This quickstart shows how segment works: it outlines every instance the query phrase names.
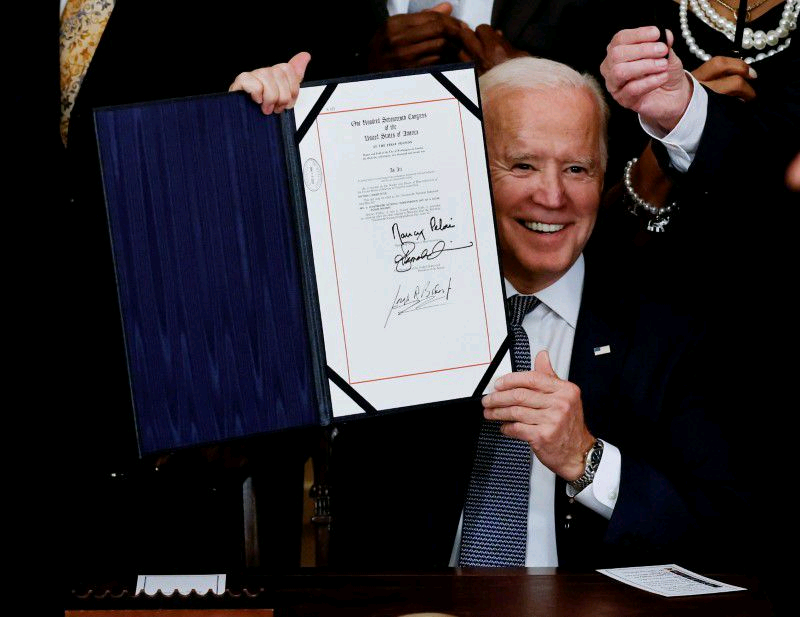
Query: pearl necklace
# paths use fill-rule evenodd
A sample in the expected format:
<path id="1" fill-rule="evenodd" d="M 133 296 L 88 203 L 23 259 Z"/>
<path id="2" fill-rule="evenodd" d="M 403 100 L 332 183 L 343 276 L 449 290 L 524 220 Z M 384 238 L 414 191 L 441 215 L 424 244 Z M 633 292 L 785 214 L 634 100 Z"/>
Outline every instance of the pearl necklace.
<path id="1" fill-rule="evenodd" d="M 760 30 L 754 32 L 749 28 L 744 29 L 742 45 L 743 49 L 750 49 L 754 47 L 760 51 L 769 45 L 776 48 L 743 59 L 748 65 L 776 54 L 790 46 L 791 40 L 788 36 L 791 31 L 795 30 L 800 8 L 800 0 L 786 0 L 779 24 L 777 28 L 766 33 Z M 722 33 L 730 40 L 734 40 L 736 27 L 734 23 L 724 18 L 712 8 L 708 0 L 680 0 L 679 17 L 682 35 L 692 53 L 701 60 L 707 61 L 712 57 L 698 46 L 689 28 L 688 21 L 688 9 L 690 4 L 693 13 L 702 21 L 712 28 Z M 783 43 L 779 42 L 785 38 Z"/>

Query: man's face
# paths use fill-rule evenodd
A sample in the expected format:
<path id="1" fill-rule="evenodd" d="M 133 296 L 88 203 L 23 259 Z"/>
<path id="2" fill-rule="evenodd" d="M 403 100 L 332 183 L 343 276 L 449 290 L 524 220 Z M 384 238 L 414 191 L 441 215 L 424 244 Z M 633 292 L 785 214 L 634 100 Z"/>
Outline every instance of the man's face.
<path id="1" fill-rule="evenodd" d="M 575 263 L 589 238 L 595 222 L 602 188 L 601 148 L 599 114 L 591 94 L 582 89 L 568 88 L 548 89 L 541 91 L 499 88 L 489 92 L 486 102 L 487 145 L 504 275 L 521 293 L 534 293 L 554 283 Z"/>

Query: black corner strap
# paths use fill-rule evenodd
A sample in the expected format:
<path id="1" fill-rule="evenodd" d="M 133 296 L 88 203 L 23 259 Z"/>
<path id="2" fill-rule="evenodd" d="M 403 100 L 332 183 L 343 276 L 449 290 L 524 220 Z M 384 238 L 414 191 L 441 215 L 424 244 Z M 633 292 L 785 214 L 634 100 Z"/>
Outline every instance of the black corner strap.
<path id="1" fill-rule="evenodd" d="M 473 394 L 473 398 L 477 398 L 481 397 L 489 382 L 489 381 L 494 374 L 509 348 L 510 344 L 510 335 L 507 335 L 501 344 L 492 360 L 478 384 Z"/>
<path id="2" fill-rule="evenodd" d="M 480 109 L 458 88 L 439 71 L 434 71 L 430 74 L 446 89 L 468 110 L 479 120 L 482 120 L 482 113 Z"/>
<path id="3" fill-rule="evenodd" d="M 335 82 L 330 84 L 326 85 L 320 96 L 297 131 L 296 136 L 297 142 L 300 143 L 320 112 L 331 96 L 337 85 Z"/>
<path id="4" fill-rule="evenodd" d="M 326 364 L 326 371 L 329 378 L 332 381 L 352 399 L 369 415 L 377 415 L 377 410 L 363 397 L 348 383 L 337 373 Z"/>

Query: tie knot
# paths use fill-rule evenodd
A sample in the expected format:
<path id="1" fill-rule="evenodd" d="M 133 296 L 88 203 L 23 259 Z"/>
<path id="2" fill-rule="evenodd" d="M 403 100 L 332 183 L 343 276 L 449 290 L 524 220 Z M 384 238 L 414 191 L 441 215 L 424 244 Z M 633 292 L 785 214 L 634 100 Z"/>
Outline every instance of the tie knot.
<path id="1" fill-rule="evenodd" d="M 509 311 L 510 321 L 512 326 L 517 326 L 521 324 L 524 317 L 536 308 L 541 301 L 533 295 L 522 296 L 517 294 L 510 297 L 507 301 Z"/>

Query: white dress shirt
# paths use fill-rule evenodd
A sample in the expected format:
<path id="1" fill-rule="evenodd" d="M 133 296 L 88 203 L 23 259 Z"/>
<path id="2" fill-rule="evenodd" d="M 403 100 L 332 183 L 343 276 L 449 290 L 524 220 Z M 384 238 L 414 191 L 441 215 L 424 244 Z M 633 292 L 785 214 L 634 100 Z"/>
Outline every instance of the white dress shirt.
<path id="1" fill-rule="evenodd" d="M 693 92 L 688 106 L 679 122 L 669 133 L 665 134 L 656 127 L 647 123 L 639 115 L 639 120 L 643 129 L 651 138 L 661 141 L 664 145 L 675 168 L 682 173 L 686 172 L 694 159 L 703 132 L 707 117 L 708 94 L 705 90 L 691 73 L 685 72 L 693 82 Z"/>
<path id="2" fill-rule="evenodd" d="M 582 254 L 572 267 L 555 283 L 534 295 L 542 302 L 523 319 L 522 325 L 529 339 L 532 362 L 538 352 L 544 349 L 548 351 L 553 368 L 560 378 L 565 379 L 569 372 L 574 336 L 580 307 L 585 268 Z M 534 454 L 532 458 L 528 516 L 526 567 L 554 567 L 558 565 L 556 542 L 554 504 L 556 475 L 541 463 Z M 618 449 L 604 440 L 603 456 L 593 482 L 575 497 L 576 501 L 592 509 L 605 517 L 610 519 L 617 498 L 621 466 L 621 457 Z M 450 566 L 457 566 L 459 553 L 463 519 L 462 515 L 451 556 Z M 507 280 L 505 294 L 509 297 L 518 293 Z"/>

